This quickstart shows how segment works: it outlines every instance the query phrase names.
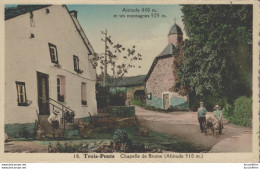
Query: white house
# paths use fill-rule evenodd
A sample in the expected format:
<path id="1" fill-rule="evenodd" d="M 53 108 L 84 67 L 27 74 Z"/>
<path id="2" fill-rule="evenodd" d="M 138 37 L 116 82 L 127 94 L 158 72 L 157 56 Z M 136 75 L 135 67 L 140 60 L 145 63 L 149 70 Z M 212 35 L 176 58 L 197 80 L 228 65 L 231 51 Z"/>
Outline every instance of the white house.
<path id="1" fill-rule="evenodd" d="M 76 11 L 69 11 L 65 5 L 21 5 L 16 8 L 6 9 L 5 12 L 5 132 L 14 137 L 18 137 L 25 134 L 31 135 L 34 131 L 35 120 L 38 120 L 37 113 L 42 117 L 49 116 L 50 112 L 53 111 L 53 107 L 58 110 L 69 108 L 75 112 L 75 119 L 88 117 L 90 112 L 93 116 L 97 111 L 95 88 L 96 78 L 96 71 L 93 69 L 89 59 L 95 56 L 93 49 L 78 21 Z"/>

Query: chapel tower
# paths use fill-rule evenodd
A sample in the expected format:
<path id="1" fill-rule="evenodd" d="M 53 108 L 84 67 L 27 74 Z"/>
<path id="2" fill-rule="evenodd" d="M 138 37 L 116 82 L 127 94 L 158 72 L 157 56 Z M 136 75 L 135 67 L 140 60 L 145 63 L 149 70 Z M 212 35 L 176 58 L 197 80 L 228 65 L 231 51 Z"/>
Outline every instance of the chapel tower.
<path id="1" fill-rule="evenodd" d="M 171 28 L 168 35 L 168 41 L 169 45 L 170 43 L 174 45 L 175 47 L 179 47 L 182 42 L 183 38 L 183 33 L 180 27 L 175 23 L 174 24 Z"/>

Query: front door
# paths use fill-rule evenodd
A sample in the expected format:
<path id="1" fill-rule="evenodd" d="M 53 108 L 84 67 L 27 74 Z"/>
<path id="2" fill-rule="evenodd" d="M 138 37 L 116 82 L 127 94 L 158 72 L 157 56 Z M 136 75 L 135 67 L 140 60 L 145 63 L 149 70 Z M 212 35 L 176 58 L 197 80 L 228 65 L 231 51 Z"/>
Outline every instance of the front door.
<path id="1" fill-rule="evenodd" d="M 38 98 L 39 114 L 42 115 L 50 115 L 49 105 L 47 101 L 49 97 L 49 76 L 50 75 L 38 72 L 37 73 L 38 92 Z"/>
<path id="2" fill-rule="evenodd" d="M 169 107 L 169 94 L 163 94 L 163 102 L 164 110 L 167 110 Z"/>

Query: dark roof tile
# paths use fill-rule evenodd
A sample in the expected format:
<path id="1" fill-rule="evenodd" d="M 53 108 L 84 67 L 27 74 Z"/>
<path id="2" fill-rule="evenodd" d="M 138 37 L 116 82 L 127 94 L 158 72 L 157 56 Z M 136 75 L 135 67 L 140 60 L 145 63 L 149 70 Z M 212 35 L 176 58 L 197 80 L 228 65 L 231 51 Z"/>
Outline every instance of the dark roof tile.
<path id="1" fill-rule="evenodd" d="M 168 44 L 165 48 L 158 56 L 162 56 L 171 55 L 175 53 L 177 51 L 175 46 L 174 45 L 170 43 L 171 44 Z"/>
<path id="2" fill-rule="evenodd" d="M 43 8 L 50 6 L 51 5 L 19 5 L 16 7 L 5 8 L 5 20 L 7 20 L 18 16 L 29 12 L 37 10 Z"/>
<path id="3" fill-rule="evenodd" d="M 174 57 L 172 56 L 177 54 L 177 50 L 175 46 L 172 44 L 168 44 L 166 47 L 154 60 L 146 77 L 145 79 L 145 83 L 147 81 L 151 74 L 153 70 L 159 59 L 167 58 L 170 57 Z"/>
<path id="4" fill-rule="evenodd" d="M 118 82 L 117 86 L 120 87 L 132 86 L 137 85 L 143 85 L 145 84 L 145 80 L 144 82 L 146 75 L 137 75 L 139 76 L 124 77 Z"/>
<path id="5" fill-rule="evenodd" d="M 175 34 L 183 34 L 183 33 L 180 27 L 175 23 L 171 28 L 168 35 Z"/>

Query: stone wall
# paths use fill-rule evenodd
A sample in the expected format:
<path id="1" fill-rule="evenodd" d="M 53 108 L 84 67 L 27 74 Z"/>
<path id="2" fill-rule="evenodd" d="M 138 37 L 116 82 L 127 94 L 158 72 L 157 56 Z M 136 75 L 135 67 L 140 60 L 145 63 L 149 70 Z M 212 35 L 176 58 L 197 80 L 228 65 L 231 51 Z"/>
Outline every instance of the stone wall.
<path id="1" fill-rule="evenodd" d="M 170 44 L 170 43 L 174 45 L 175 46 L 179 46 L 183 38 L 183 35 L 179 34 L 172 34 L 168 36 L 168 44 Z M 182 39 L 180 41 L 177 39 Z"/>
<path id="2" fill-rule="evenodd" d="M 152 99 L 150 100 L 146 100 L 147 105 L 153 106 L 159 108 L 163 108 L 163 94 L 169 94 L 170 103 L 170 107 L 176 107 L 187 102 L 187 98 L 185 95 L 184 97 L 175 92 L 169 92 L 172 87 L 175 81 L 173 74 L 172 66 L 173 68 L 174 56 L 170 57 L 159 59 L 146 83 L 146 92 L 147 94 L 151 93 L 152 95 Z"/>
<path id="3" fill-rule="evenodd" d="M 146 83 L 147 93 L 152 93 L 154 97 L 161 98 L 162 92 L 164 92 L 169 91 L 169 90 L 172 86 L 174 82 L 174 78 L 172 68 L 174 57 L 167 57 L 169 58 L 165 58 L 159 59 Z"/>

